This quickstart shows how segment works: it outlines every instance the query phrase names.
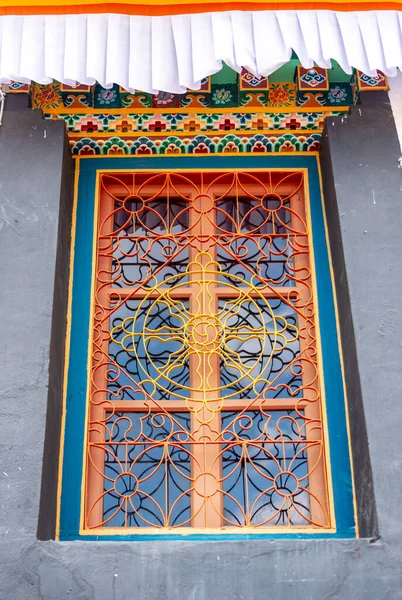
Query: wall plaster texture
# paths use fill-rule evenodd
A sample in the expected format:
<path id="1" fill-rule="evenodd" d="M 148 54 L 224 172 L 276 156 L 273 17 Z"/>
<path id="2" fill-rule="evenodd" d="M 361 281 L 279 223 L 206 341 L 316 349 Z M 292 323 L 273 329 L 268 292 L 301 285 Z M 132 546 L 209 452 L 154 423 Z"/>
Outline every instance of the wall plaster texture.
<path id="1" fill-rule="evenodd" d="M 342 337 L 349 344 L 354 344 L 361 385 L 351 403 L 364 439 L 354 439 L 355 468 L 361 468 L 360 481 L 372 482 L 364 436 L 367 429 L 378 521 L 370 497 L 362 524 L 373 537 L 357 540 L 285 540 L 214 542 L 142 542 L 134 543 L 60 542 L 38 540 L 38 514 L 40 509 L 40 537 L 51 537 L 54 509 L 54 483 L 60 403 L 69 225 L 71 202 L 71 166 L 62 122 L 44 122 L 39 111 L 6 111 L 0 133 L 0 405 L 2 425 L 0 440 L 0 598 L 7 600 L 129 600 L 241 600 L 268 597 L 309 600 L 350 599 L 402 600 L 402 412 L 401 405 L 402 371 L 402 236 L 402 175 L 396 164 L 399 148 L 391 107 L 385 95 L 380 101 L 352 109 L 352 115 L 327 121 L 323 151 L 324 181 L 328 194 L 337 206 L 331 215 L 330 232 L 334 247 L 336 281 L 342 293 L 348 283 L 350 302 L 345 309 Z M 44 483 L 41 506 L 41 477 L 45 439 Z M 359 444 L 364 446 L 359 464 Z"/>

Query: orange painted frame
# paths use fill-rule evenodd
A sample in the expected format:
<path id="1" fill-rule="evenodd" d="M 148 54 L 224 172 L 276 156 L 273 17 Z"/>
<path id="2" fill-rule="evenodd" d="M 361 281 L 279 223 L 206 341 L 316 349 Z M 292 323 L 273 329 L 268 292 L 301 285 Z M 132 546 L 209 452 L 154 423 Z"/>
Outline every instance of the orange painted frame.
<path id="1" fill-rule="evenodd" d="M 326 478 L 322 452 L 322 433 L 319 401 L 318 396 L 317 377 L 314 372 L 313 362 L 304 360 L 303 369 L 303 386 L 304 402 L 289 400 L 268 403 L 271 409 L 282 410 L 286 407 L 299 409 L 303 408 L 303 412 L 308 422 L 309 438 L 310 446 L 307 451 L 307 459 L 310 466 L 309 487 L 311 510 L 311 522 L 318 526 L 328 527 L 330 522 L 328 511 L 325 517 L 325 506 L 327 506 Z M 102 366 L 96 365 L 94 381 L 96 398 L 91 410 L 89 434 L 90 452 L 91 459 L 88 471 L 86 511 L 90 517 L 85 526 L 92 528 L 102 524 L 101 512 L 102 508 L 100 500 L 104 495 L 103 491 L 102 468 L 103 460 L 102 449 L 105 443 L 104 433 L 105 411 L 113 411 L 117 407 L 112 408 L 108 402 L 99 400 L 99 391 L 106 390 L 104 378 L 111 366 L 107 363 Z M 306 230 L 303 190 L 303 178 L 297 171 L 284 176 L 285 188 L 280 190 L 280 182 L 272 181 L 279 175 L 271 173 L 262 175 L 269 183 L 266 193 L 274 194 L 285 193 L 285 197 L 291 198 L 291 233 L 297 239 L 296 246 L 300 246 L 298 251 L 294 251 L 294 266 L 295 282 L 297 285 L 297 274 L 303 274 L 297 293 L 299 298 L 304 298 L 305 303 L 311 303 L 311 290 L 307 293 L 306 273 L 309 273 L 308 258 L 304 244 L 299 239 L 307 235 L 307 230 L 299 234 L 297 226 L 301 219 Z M 222 481 L 220 467 L 217 461 L 219 443 L 214 443 L 211 434 L 211 421 L 213 419 L 215 430 L 219 431 L 219 410 L 212 409 L 211 418 L 205 418 L 198 429 L 198 438 L 193 440 L 194 448 L 192 455 L 193 470 L 191 480 L 195 487 L 200 477 L 206 477 L 207 472 L 217 480 Z M 109 302 L 108 297 L 117 295 L 115 286 L 106 288 L 104 282 L 106 273 L 113 274 L 112 257 L 109 243 L 102 242 L 102 250 L 98 257 L 97 276 L 97 303 L 94 313 L 98 315 Z M 193 527 L 222 527 L 223 521 L 222 509 L 215 509 L 215 515 L 212 519 L 213 510 L 206 508 L 205 489 L 203 493 L 192 491 L 192 512 L 196 516 L 191 519 Z M 190 251 L 190 262 L 193 262 L 198 252 L 206 254 L 206 250 L 210 245 L 207 240 L 207 247 L 203 241 L 214 237 L 213 221 L 202 217 L 203 213 L 201 209 L 195 212 L 201 214 L 201 220 L 197 218 L 197 214 L 190 210 L 194 224 L 190 226 L 193 246 Z M 102 237 L 101 230 L 113 214 L 114 208 L 111 193 L 106 193 L 101 182 L 101 197 L 99 217 L 99 244 Z M 110 174 L 105 177 L 113 181 L 114 195 L 119 185 L 127 190 L 122 191 L 130 196 L 136 196 L 135 185 L 129 193 L 126 174 L 125 181 L 119 179 L 119 175 Z M 288 299 L 296 292 L 294 288 L 269 289 L 269 285 L 264 293 L 271 297 L 281 296 Z M 170 410 L 179 410 L 184 407 L 176 402 L 169 401 L 164 403 L 155 402 L 156 406 L 148 410 L 163 410 L 170 414 Z M 310 336 L 300 335 L 301 354 L 312 352 Z M 134 409 L 132 401 L 126 403 L 118 401 L 118 410 L 144 410 L 144 403 L 137 403 Z M 239 414 L 253 407 L 253 402 L 231 403 L 229 408 L 238 410 Z M 108 337 L 98 333 L 94 339 L 102 338 L 103 354 L 107 354 Z M 307 331 L 311 326 L 306 326 L 307 321 L 299 314 L 299 331 Z M 130 289 L 118 289 L 118 295 L 129 298 L 134 294 Z M 294 174 L 298 179 L 296 189 L 289 191 L 289 182 Z M 222 188 L 226 187 L 221 184 L 213 189 L 214 196 L 222 198 Z M 234 295 L 232 290 L 218 289 L 218 297 Z M 218 369 L 216 353 L 211 371 L 216 380 Z M 262 174 L 254 173 L 254 188 L 261 183 Z M 143 297 L 147 293 L 137 289 L 134 297 Z M 154 183 L 152 191 L 148 188 L 148 193 L 154 198 L 157 187 Z M 182 180 L 173 187 L 176 194 L 185 177 L 181 175 Z M 209 467 L 205 465 L 205 451 L 210 454 Z M 94 356 L 101 351 L 100 345 L 95 342 Z M 197 376 L 197 381 L 191 385 L 196 388 L 203 383 Z M 206 199 L 202 184 L 198 193 Z M 193 427 L 197 427 L 197 421 L 192 414 Z M 203 467 L 199 466 L 194 473 L 194 465 L 203 463 Z M 217 257 L 213 254 L 208 256 L 208 260 L 213 260 Z M 126 523 L 128 508 L 128 500 L 123 500 L 126 504 Z M 158 176 L 154 174 L 149 176 L 153 182 Z M 190 304 L 194 301 L 194 295 L 188 290 L 189 297 L 193 299 Z M 253 191 L 248 184 L 248 190 L 252 195 Z M 184 294 L 186 290 L 180 289 L 180 295 Z M 211 402 L 217 404 L 216 400 L 211 397 Z M 203 393 L 211 396 L 211 391 Z M 209 439 L 209 445 L 205 443 L 205 439 Z M 194 372 L 200 369 L 192 369 L 194 379 Z M 222 174 L 217 179 L 222 181 Z M 139 177 L 138 173 L 132 177 Z M 223 499 L 218 504 L 222 505 Z M 239 178 L 239 174 L 233 176 Z M 205 334 L 200 332 L 201 337 Z M 198 244 L 193 241 L 198 240 Z"/>

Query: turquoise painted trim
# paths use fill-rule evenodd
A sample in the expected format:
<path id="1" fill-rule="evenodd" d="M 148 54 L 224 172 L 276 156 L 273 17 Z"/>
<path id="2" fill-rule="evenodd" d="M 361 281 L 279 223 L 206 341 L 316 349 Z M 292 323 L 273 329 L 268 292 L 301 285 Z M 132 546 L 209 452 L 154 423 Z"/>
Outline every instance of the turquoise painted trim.
<path id="1" fill-rule="evenodd" d="M 346 421 L 346 411 L 335 316 L 334 301 L 322 206 L 317 160 L 317 156 L 270 156 L 215 157 L 201 156 L 197 159 L 184 157 L 160 158 L 106 158 L 81 161 L 78 190 L 73 287 L 70 356 L 68 374 L 64 460 L 63 466 L 60 529 L 60 540 L 116 541 L 185 540 L 240 540 L 263 539 L 307 539 L 350 538 L 355 536 L 352 483 Z M 85 410 L 87 381 L 87 367 L 93 239 L 96 170 L 141 169 L 178 169 L 190 169 L 238 168 L 246 170 L 250 168 L 308 168 L 314 257 L 316 269 L 319 312 L 329 436 L 331 465 L 337 530 L 332 534 L 322 532 L 303 534 L 199 534 L 181 535 L 177 534 L 143 535 L 79 535 Z"/>

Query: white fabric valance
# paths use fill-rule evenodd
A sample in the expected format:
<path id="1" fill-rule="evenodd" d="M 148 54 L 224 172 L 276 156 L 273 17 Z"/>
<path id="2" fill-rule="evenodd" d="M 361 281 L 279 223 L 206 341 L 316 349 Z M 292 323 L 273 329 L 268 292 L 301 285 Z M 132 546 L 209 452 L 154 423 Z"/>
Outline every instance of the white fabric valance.
<path id="1" fill-rule="evenodd" d="M 304 67 L 312 67 L 314 63 L 328 69 L 333 58 L 348 74 L 353 67 L 373 76 L 377 68 L 389 76 L 396 76 L 397 68 L 402 66 L 402 12 L 384 11 L 332 12 L 334 11 L 260 11 L 246 12 L 236 11 L 168 16 L 132 16 L 109 14 L 42 16 L 0 16 L 0 82 L 16 81 L 46 83 L 56 80 L 71 85 L 78 83 L 92 85 L 97 81 L 107 88 L 115 82 L 130 91 L 183 93 L 187 88 L 198 89 L 203 78 L 220 70 L 223 61 L 238 72 L 243 66 L 256 75 L 267 76 L 290 60 L 293 49 Z"/>

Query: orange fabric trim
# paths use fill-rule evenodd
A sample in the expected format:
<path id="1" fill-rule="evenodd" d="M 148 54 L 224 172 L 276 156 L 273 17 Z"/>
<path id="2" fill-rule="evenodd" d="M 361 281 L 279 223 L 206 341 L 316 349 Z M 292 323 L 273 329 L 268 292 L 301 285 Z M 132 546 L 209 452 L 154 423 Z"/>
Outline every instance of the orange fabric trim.
<path id="1" fill-rule="evenodd" d="M 146 3 L 142 0 L 135 0 L 100 2 L 93 0 L 61 0 L 57 3 L 53 0 L 10 0 L 0 0 L 0 15 L 28 15 L 107 13 L 115 13 L 131 15 L 147 15 L 152 16 L 224 11 L 231 10 L 332 10 L 340 11 L 377 10 L 402 10 L 402 0 L 369 2 L 362 0 L 356 0 L 349 2 L 342 0 L 329 1 L 325 0 L 318 0 L 314 2 L 305 2 L 301 0 L 278 0 L 274 1 L 258 0 L 235 2 L 228 0 L 221 0 L 217 3 L 213 0 L 177 0 L 171 4 L 166 0 L 150 0 Z"/>

